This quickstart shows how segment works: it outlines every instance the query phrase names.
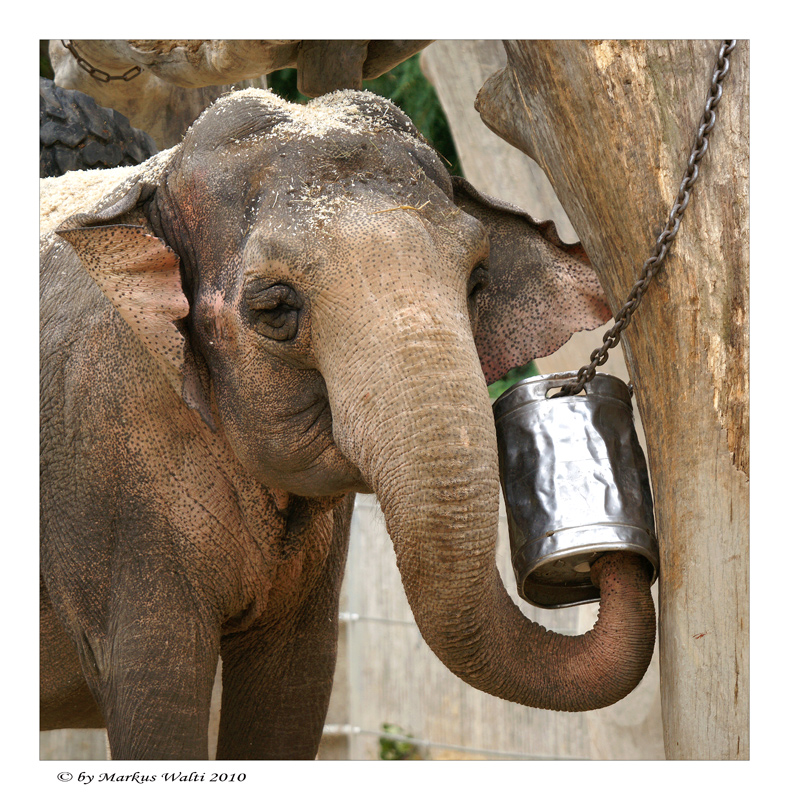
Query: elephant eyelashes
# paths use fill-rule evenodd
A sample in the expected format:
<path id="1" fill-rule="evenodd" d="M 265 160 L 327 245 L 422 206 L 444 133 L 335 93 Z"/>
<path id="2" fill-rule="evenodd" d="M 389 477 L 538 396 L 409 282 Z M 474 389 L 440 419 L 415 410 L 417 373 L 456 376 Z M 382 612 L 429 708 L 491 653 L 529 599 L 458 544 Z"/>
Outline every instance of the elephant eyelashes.
<path id="1" fill-rule="evenodd" d="M 286 341 L 294 339 L 298 331 L 299 315 L 303 303 L 300 297 L 292 287 L 282 284 L 278 284 L 262 288 L 252 286 L 246 293 L 245 299 L 258 331 L 264 336 L 277 341 Z"/>

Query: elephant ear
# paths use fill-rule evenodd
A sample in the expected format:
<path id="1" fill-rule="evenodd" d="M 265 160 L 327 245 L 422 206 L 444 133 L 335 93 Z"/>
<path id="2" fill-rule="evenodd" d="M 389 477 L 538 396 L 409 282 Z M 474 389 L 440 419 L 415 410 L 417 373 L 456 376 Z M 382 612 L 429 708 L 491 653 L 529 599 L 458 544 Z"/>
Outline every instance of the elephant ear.
<path id="1" fill-rule="evenodd" d="M 577 331 L 594 329 L 608 320 L 611 315 L 604 293 L 587 255 L 580 244 L 568 245 L 562 242 L 552 221 L 538 222 L 516 207 L 483 194 L 462 178 L 453 177 L 455 202 L 462 210 L 478 219 L 486 228 L 490 242 L 490 285 L 479 295 L 477 332 L 475 339 L 482 367 L 488 384 L 500 379 L 511 369 L 554 352 Z"/>
<path id="2" fill-rule="evenodd" d="M 192 408 L 198 411 L 209 426 L 215 430 L 215 424 L 206 398 L 207 394 L 184 331 L 183 321 L 189 312 L 189 303 L 182 289 L 179 257 L 164 241 L 142 226 L 113 223 L 138 205 L 139 201 L 150 195 L 151 188 L 137 183 L 115 203 L 101 211 L 75 214 L 64 221 L 55 232 L 71 245 L 84 267 L 121 316 L 139 338 L 178 395 Z"/>

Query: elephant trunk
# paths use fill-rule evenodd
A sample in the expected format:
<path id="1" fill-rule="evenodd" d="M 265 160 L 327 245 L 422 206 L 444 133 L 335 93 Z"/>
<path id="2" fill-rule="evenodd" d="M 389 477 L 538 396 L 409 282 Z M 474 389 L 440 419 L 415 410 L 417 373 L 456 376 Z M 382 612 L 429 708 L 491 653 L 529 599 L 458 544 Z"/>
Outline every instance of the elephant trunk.
<path id="1" fill-rule="evenodd" d="M 324 346 L 321 364 L 332 409 L 335 441 L 345 456 L 356 465 L 378 497 L 394 547 L 406 595 L 425 641 L 452 672 L 481 691 L 529 706 L 570 711 L 595 709 L 619 701 L 639 683 L 650 661 L 656 635 L 649 571 L 640 557 L 618 554 L 604 556 L 593 565 L 592 578 L 602 590 L 599 617 L 594 629 L 581 636 L 566 637 L 547 630 L 523 616 L 505 590 L 495 563 L 499 497 L 496 438 L 492 412 L 469 325 L 455 325 L 439 304 L 431 310 L 399 302 L 390 327 L 383 322 L 355 324 L 349 313 L 331 315 L 343 325 L 317 331 Z"/>

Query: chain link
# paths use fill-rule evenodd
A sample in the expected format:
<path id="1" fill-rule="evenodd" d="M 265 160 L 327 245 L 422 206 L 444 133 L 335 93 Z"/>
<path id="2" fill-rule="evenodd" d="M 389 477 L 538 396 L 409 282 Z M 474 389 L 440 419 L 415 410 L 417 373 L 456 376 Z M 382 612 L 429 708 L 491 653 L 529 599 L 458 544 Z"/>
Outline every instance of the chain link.
<path id="1" fill-rule="evenodd" d="M 705 106 L 704 112 L 677 196 L 665 227 L 657 239 L 651 255 L 644 263 L 641 274 L 616 317 L 614 325 L 603 336 L 603 345 L 590 354 L 590 363 L 578 371 L 576 381 L 565 385 L 555 396 L 577 395 L 596 374 L 596 368 L 607 361 L 609 349 L 618 345 L 623 330 L 629 325 L 633 313 L 641 303 L 642 298 L 653 278 L 660 269 L 675 238 L 690 198 L 690 193 L 698 177 L 698 165 L 708 149 L 709 137 L 716 122 L 715 110 L 722 96 L 722 82 L 729 72 L 730 64 L 727 57 L 735 47 L 737 40 L 724 40 L 721 44 Z"/>
<path id="2" fill-rule="evenodd" d="M 142 72 L 141 66 L 134 66 L 121 75 L 111 75 L 104 71 L 94 67 L 78 53 L 71 40 L 60 40 L 65 48 L 70 52 L 77 62 L 77 64 L 96 80 L 100 82 L 107 83 L 117 80 L 130 81 Z"/>

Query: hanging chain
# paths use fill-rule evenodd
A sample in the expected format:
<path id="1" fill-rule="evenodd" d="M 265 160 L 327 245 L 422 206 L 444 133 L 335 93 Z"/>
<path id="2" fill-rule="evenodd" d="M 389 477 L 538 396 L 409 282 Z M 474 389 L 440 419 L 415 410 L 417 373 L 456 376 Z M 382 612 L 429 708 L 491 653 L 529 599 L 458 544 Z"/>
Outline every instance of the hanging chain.
<path id="1" fill-rule="evenodd" d="M 690 197 L 690 192 L 698 177 L 698 164 L 707 151 L 709 136 L 716 122 L 715 110 L 722 96 L 722 82 L 729 72 L 730 65 L 727 57 L 735 46 L 737 40 L 724 40 L 721 45 L 703 116 L 679 191 L 665 227 L 657 240 L 651 255 L 644 263 L 640 277 L 635 284 L 623 306 L 615 317 L 615 324 L 603 336 L 603 345 L 590 354 L 590 363 L 579 370 L 575 382 L 566 384 L 556 396 L 577 395 L 596 374 L 596 368 L 608 360 L 608 351 L 619 343 L 622 331 L 629 325 L 633 313 L 640 304 L 643 296 L 654 276 L 659 271 L 676 236 Z"/>
<path id="2" fill-rule="evenodd" d="M 60 40 L 65 48 L 70 52 L 77 62 L 77 64 L 96 80 L 100 82 L 107 83 L 117 80 L 130 81 L 142 72 L 141 66 L 134 66 L 121 75 L 112 75 L 93 66 L 78 53 L 71 40 Z"/>

